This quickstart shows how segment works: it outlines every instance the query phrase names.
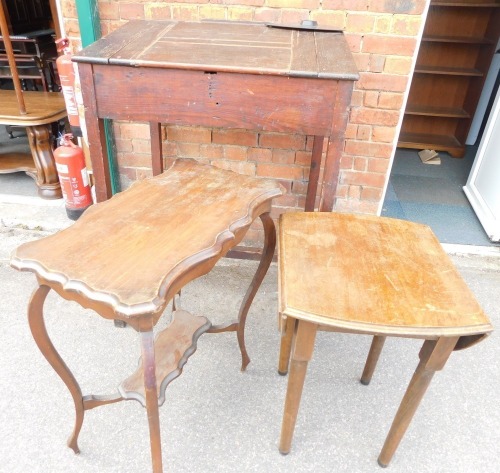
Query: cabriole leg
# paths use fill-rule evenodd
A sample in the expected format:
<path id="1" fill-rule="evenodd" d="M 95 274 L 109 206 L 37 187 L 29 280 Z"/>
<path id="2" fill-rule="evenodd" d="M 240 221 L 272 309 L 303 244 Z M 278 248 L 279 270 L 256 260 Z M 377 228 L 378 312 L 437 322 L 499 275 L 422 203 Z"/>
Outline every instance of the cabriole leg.
<path id="1" fill-rule="evenodd" d="M 71 372 L 56 350 L 51 341 L 46 330 L 43 315 L 43 304 L 51 288 L 45 285 L 41 285 L 33 292 L 28 309 L 28 319 L 31 332 L 36 343 L 41 352 L 65 384 L 70 392 L 74 402 L 76 415 L 75 426 L 72 434 L 68 440 L 68 446 L 76 453 L 80 452 L 77 442 L 79 433 L 84 419 L 84 408 L 81 390 L 76 380 Z"/>
<path id="2" fill-rule="evenodd" d="M 257 270 L 241 304 L 238 319 L 237 337 L 242 357 L 242 363 L 241 370 L 244 371 L 249 363 L 250 359 L 246 351 L 244 335 L 246 319 L 249 309 L 258 290 L 266 274 L 272 260 L 274 254 L 276 243 L 276 233 L 274 223 L 268 212 L 260 216 L 264 229 L 264 245 L 261 259 Z"/>

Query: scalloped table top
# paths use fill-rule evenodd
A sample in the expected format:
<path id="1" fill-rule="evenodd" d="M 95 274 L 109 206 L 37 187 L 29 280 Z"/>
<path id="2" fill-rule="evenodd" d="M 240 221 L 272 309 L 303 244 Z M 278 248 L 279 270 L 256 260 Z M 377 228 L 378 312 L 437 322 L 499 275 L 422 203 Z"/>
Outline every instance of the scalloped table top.
<path id="1" fill-rule="evenodd" d="M 200 163 L 191 159 L 180 159 L 161 175 L 134 183 L 130 188 L 107 201 L 91 206 L 74 225 L 58 233 L 40 240 L 24 244 L 15 250 L 10 264 L 17 269 L 35 272 L 40 279 L 66 291 L 73 291 L 92 301 L 103 303 L 115 312 L 129 317 L 162 310 L 171 298 L 174 284 L 179 289 L 184 283 L 210 271 L 217 261 L 241 240 L 252 221 L 264 211 L 269 211 L 272 199 L 285 193 L 277 182 L 242 175 Z"/>

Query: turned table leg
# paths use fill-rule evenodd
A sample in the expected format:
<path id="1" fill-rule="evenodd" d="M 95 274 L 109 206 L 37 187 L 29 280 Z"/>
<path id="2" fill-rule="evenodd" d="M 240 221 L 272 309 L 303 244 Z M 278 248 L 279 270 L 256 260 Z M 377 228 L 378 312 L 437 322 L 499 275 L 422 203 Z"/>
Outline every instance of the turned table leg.
<path id="1" fill-rule="evenodd" d="M 317 329 L 317 324 L 304 321 L 298 321 L 297 333 L 295 339 L 292 356 L 285 403 L 279 449 L 280 453 L 285 454 L 289 453 L 296 421 L 306 374 L 308 363 L 312 357 Z"/>
<path id="2" fill-rule="evenodd" d="M 147 414 L 149 427 L 152 462 L 153 466 L 153 473 L 163 473 L 162 464 L 161 441 L 157 385 L 155 364 L 154 339 L 153 330 L 145 332 L 141 332 L 141 342 L 143 370 Z"/>
<path id="3" fill-rule="evenodd" d="M 385 467 L 389 464 L 421 401 L 436 371 L 443 369 L 448 358 L 458 341 L 458 337 L 442 337 L 437 340 L 427 340 L 425 341 L 419 354 L 420 360 L 419 364 L 416 369 L 397 412 L 378 459 L 379 466 Z"/>
<path id="4" fill-rule="evenodd" d="M 37 176 L 36 181 L 38 189 L 38 193 L 40 197 L 48 199 L 57 199 L 62 197 L 62 193 L 55 164 L 52 147 L 51 138 L 52 134 L 50 124 L 27 127 L 27 133 L 33 158 L 37 171 Z"/>
<path id="5" fill-rule="evenodd" d="M 77 442 L 79 433 L 84 419 L 84 408 L 81 390 L 76 380 L 71 372 L 56 350 L 49 337 L 45 325 L 43 315 L 43 305 L 50 288 L 45 285 L 41 285 L 33 292 L 28 308 L 28 319 L 31 332 L 35 341 L 41 352 L 65 384 L 70 392 L 74 402 L 76 417 L 74 429 L 72 434 L 68 440 L 68 446 L 76 453 L 80 452 Z"/>

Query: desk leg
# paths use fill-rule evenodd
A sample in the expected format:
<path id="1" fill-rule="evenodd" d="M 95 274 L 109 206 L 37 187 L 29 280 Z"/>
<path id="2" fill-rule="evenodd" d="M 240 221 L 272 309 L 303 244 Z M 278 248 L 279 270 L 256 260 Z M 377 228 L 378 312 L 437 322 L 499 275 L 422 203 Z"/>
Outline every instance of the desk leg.
<path id="1" fill-rule="evenodd" d="M 36 181 L 38 188 L 38 193 L 40 197 L 48 199 L 57 199 L 62 197 L 62 193 L 59 181 L 52 149 L 51 136 L 52 136 L 50 124 L 46 125 L 32 126 L 26 128 L 33 159 L 37 170 L 37 177 Z"/>
<path id="2" fill-rule="evenodd" d="M 153 473 L 163 473 L 162 464 L 161 440 L 159 416 L 158 397 L 155 367 L 154 338 L 153 329 L 149 331 L 141 333 L 142 357 L 147 414 L 149 426 L 151 451 L 153 468 Z"/>
<path id="3" fill-rule="evenodd" d="M 436 371 L 443 369 L 448 358 L 458 341 L 458 337 L 442 337 L 437 340 L 426 340 L 423 345 L 419 355 L 420 362 L 411 380 L 397 412 L 378 459 L 379 466 L 385 467 L 389 464 L 421 401 Z"/>
<path id="4" fill-rule="evenodd" d="M 289 363 L 293 337 L 295 332 L 297 320 L 291 317 L 287 317 L 285 323 L 284 321 L 285 326 L 281 337 L 279 358 L 278 373 L 284 377 L 288 372 Z"/>
<path id="5" fill-rule="evenodd" d="M 46 297 L 50 290 L 49 286 L 41 285 L 33 292 L 28 308 L 28 317 L 30 329 L 34 339 L 38 347 L 49 363 L 65 384 L 70 392 L 74 402 L 76 414 L 76 419 L 74 429 L 72 434 L 68 440 L 68 446 L 76 453 L 80 452 L 77 442 L 78 437 L 84 418 L 84 408 L 81 390 L 76 380 L 71 372 L 56 350 L 51 341 L 46 330 L 43 315 L 43 307 Z"/>
<path id="6" fill-rule="evenodd" d="M 274 223 L 268 212 L 260 216 L 264 229 L 264 245 L 261 259 L 257 270 L 241 304 L 238 317 L 237 337 L 242 357 L 242 363 L 241 370 L 244 371 L 249 363 L 250 359 L 247 353 L 245 345 L 244 335 L 246 319 L 249 309 L 258 290 L 266 274 L 272 260 L 274 254 L 276 243 L 276 233 Z"/>
<path id="7" fill-rule="evenodd" d="M 287 390 L 284 411 L 279 449 L 280 453 L 284 454 L 288 454 L 291 448 L 291 444 L 297 416 L 306 374 L 308 363 L 312 357 L 317 329 L 317 325 L 313 323 L 300 320 L 298 324 L 293 350 Z"/>

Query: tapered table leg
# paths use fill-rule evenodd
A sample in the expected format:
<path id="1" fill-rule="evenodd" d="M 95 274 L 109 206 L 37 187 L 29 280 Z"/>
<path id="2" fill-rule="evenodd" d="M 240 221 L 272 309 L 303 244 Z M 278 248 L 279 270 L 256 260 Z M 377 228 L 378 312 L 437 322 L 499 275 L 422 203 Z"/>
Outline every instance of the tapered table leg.
<path id="1" fill-rule="evenodd" d="M 161 438 L 159 416 L 158 397 L 155 366 L 154 339 L 154 335 L 152 330 L 141 333 L 141 339 L 142 357 L 146 403 L 147 414 L 149 427 L 152 462 L 153 466 L 153 473 L 163 473 L 162 465 Z"/>
<path id="2" fill-rule="evenodd" d="M 369 384 L 373 375 L 375 369 L 383 347 L 385 342 L 386 338 L 385 336 L 374 336 L 372 342 L 370 349 L 360 381 L 362 384 L 367 385 Z"/>
<path id="3" fill-rule="evenodd" d="M 260 215 L 264 230 L 264 244 L 261 259 L 259 265 L 250 285 L 244 297 L 239 311 L 238 318 L 237 336 L 242 358 L 242 363 L 241 370 L 244 371 L 249 363 L 250 359 L 246 351 L 244 335 L 246 319 L 249 309 L 272 261 L 276 244 L 276 233 L 274 223 L 268 212 Z"/>
<path id="4" fill-rule="evenodd" d="M 280 375 L 285 376 L 288 372 L 292 342 L 296 326 L 296 319 L 291 317 L 287 317 L 285 324 L 284 331 L 281 336 L 279 357 L 278 372 Z"/>
<path id="5" fill-rule="evenodd" d="M 84 407 L 81 389 L 73 375 L 54 347 L 47 333 L 43 316 L 43 304 L 51 288 L 45 285 L 41 285 L 33 292 L 28 308 L 28 317 L 30 329 L 36 343 L 43 355 L 65 384 L 70 392 L 74 402 L 76 417 L 74 429 L 72 434 L 68 440 L 68 446 L 76 453 L 80 452 L 77 442 L 79 433 L 84 419 Z"/>
<path id="6" fill-rule="evenodd" d="M 389 464 L 421 401 L 430 383 L 435 372 L 442 369 L 458 341 L 458 337 L 443 337 L 437 340 L 426 340 L 423 345 L 419 355 L 420 361 L 402 400 L 380 454 L 378 460 L 380 466 L 385 467 Z"/>
<path id="7" fill-rule="evenodd" d="M 304 321 L 298 321 L 297 332 L 295 339 L 288 382 L 284 411 L 279 449 L 280 453 L 284 454 L 288 454 L 290 449 L 301 397 L 305 379 L 308 363 L 312 357 L 317 329 L 317 324 Z"/>

